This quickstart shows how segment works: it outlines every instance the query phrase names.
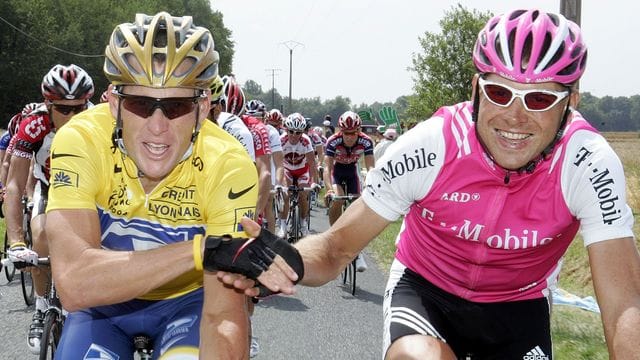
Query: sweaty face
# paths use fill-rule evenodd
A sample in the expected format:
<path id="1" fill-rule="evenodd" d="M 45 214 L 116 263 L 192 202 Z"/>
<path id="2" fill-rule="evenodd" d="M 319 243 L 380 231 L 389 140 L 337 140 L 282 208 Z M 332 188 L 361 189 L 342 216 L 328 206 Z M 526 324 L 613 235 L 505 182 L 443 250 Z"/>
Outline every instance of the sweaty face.
<path id="1" fill-rule="evenodd" d="M 486 94 L 480 87 L 476 87 L 480 101 L 477 125 L 478 133 L 494 160 L 503 168 L 514 170 L 518 169 L 537 157 L 551 142 L 555 136 L 563 116 L 569 97 L 563 99 L 546 111 L 528 111 L 523 105 L 522 98 L 514 98 L 510 105 L 503 107 L 489 101 Z M 517 90 L 539 90 L 562 91 L 567 89 L 560 84 L 555 83 L 523 84 L 511 81 L 494 74 L 488 74 L 484 78 L 493 83 L 502 84 Z M 508 92 L 500 95 L 509 97 Z"/>
<path id="2" fill-rule="evenodd" d="M 121 92 L 130 96 L 125 97 L 113 96 L 110 100 L 111 109 L 115 118 L 119 107 L 122 116 L 123 138 L 125 147 L 129 155 L 144 174 L 142 181 L 151 185 L 156 184 L 169 174 L 181 160 L 191 143 L 191 137 L 197 121 L 201 121 L 208 115 L 209 109 L 208 98 L 197 99 L 192 107 L 185 99 L 195 97 L 195 90 L 184 88 L 170 88 L 158 89 L 140 86 L 125 86 Z M 179 102 L 169 102 L 148 106 L 150 100 L 171 98 Z M 196 107 L 200 108 L 199 115 L 200 119 L 196 119 Z"/>

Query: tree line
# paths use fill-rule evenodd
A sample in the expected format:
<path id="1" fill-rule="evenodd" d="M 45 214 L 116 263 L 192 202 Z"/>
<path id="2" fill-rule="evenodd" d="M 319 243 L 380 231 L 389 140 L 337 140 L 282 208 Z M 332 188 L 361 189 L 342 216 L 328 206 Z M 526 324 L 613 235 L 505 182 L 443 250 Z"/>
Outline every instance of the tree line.
<path id="1" fill-rule="evenodd" d="M 3 80 L 0 93 L 0 126 L 4 127 L 10 118 L 29 102 L 41 101 L 40 84 L 43 76 L 55 64 L 76 64 L 88 71 L 94 81 L 97 90 L 92 100 L 96 103 L 108 84 L 102 72 L 104 49 L 116 24 L 133 21 L 136 13 L 154 14 L 160 11 L 167 11 L 173 15 L 191 14 L 196 24 L 209 28 L 213 35 L 216 49 L 220 55 L 220 75 L 233 73 L 234 44 L 231 30 L 225 27 L 222 14 L 211 7 L 209 0 L 133 0 L 125 2 L 114 0 L 4 0 L 0 10 L 0 76 Z M 378 112 L 382 107 L 391 106 L 396 110 L 401 121 L 407 127 L 430 117 L 439 106 L 452 104 L 469 99 L 471 95 L 471 79 L 475 71 L 470 56 L 478 31 L 492 14 L 488 12 L 483 13 L 457 5 L 446 12 L 440 22 L 440 32 L 426 32 L 417 41 L 418 50 L 412 57 L 412 65 L 409 70 L 414 81 L 413 94 L 401 94 L 394 102 L 353 104 L 347 94 L 324 100 L 319 97 L 291 99 L 291 109 L 287 109 L 290 100 L 273 89 L 264 89 L 255 81 L 249 80 L 242 85 L 248 98 L 261 100 L 270 108 L 278 108 L 287 113 L 296 111 L 311 119 L 313 125 L 320 125 L 326 113 L 332 115 L 334 121 L 346 110 Z M 629 97 L 597 97 L 587 92 L 582 94 L 579 109 L 596 128 L 603 131 L 640 131 L 640 94 Z"/>
<path id="2" fill-rule="evenodd" d="M 216 48 L 220 56 L 220 73 L 231 73 L 234 50 L 230 30 L 224 26 L 222 14 L 213 10 L 208 0 L 190 0 L 186 1 L 164 0 L 131 0 L 127 1 L 107 0 L 3 0 L 0 9 L 0 77 L 2 81 L 0 95 L 0 126 L 5 127 L 11 116 L 20 111 L 26 103 L 42 101 L 40 86 L 43 77 L 54 64 L 75 64 L 86 70 L 93 79 L 96 91 L 92 101 L 97 104 L 102 93 L 108 86 L 107 80 L 103 74 L 104 52 L 111 34 L 117 24 L 134 21 L 136 13 L 154 14 L 161 11 L 166 11 L 175 16 L 192 15 L 195 24 L 206 27 L 211 30 Z"/>

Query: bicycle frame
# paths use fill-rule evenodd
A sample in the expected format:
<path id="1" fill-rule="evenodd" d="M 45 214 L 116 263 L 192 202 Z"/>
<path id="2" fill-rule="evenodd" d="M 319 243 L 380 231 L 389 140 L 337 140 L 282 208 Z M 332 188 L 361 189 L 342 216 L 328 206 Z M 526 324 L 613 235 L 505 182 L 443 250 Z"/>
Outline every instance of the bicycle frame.
<path id="1" fill-rule="evenodd" d="M 353 296 L 355 295 L 356 289 L 357 270 L 356 267 L 356 258 L 354 258 L 345 268 L 342 273 L 342 281 L 343 285 L 350 284 L 350 291 Z M 341 215 L 351 203 L 361 195 L 357 194 L 347 194 L 345 195 L 335 195 L 331 196 L 331 201 L 338 200 L 342 200 L 342 210 Z"/>
<path id="2" fill-rule="evenodd" d="M 289 225 L 290 232 L 287 240 L 291 243 L 295 243 L 302 237 L 301 228 L 301 220 L 299 204 L 299 198 L 300 192 L 310 191 L 314 189 L 313 187 L 299 187 L 296 185 L 292 185 L 288 187 L 289 195 L 289 210 L 287 218 L 287 221 Z"/>

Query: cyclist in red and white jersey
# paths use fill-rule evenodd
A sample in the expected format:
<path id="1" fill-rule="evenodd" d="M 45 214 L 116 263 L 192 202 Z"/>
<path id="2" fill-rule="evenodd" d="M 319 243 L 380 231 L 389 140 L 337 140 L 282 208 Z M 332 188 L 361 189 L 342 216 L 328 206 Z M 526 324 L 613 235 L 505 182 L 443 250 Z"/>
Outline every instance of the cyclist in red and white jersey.
<path id="1" fill-rule="evenodd" d="M 44 214 L 47 201 L 50 173 L 50 146 L 56 131 L 66 124 L 72 116 L 85 110 L 94 91 L 92 78 L 79 66 L 72 64 L 67 66 L 63 65 L 55 65 L 44 77 L 41 84 L 41 90 L 45 101 L 44 106 L 32 106 L 31 111 L 24 114 L 17 131 L 12 140 L 11 159 L 7 177 L 6 210 L 6 220 L 8 240 L 10 245 L 9 256 L 14 262 L 17 268 L 24 268 L 27 263 L 31 263 L 39 257 L 45 257 L 49 255 L 48 241 L 44 230 L 45 218 Z M 32 273 L 36 295 L 36 308 L 28 336 L 28 348 L 35 354 L 39 353 L 44 318 L 43 311 L 47 308 L 43 297 L 47 288 L 48 274 L 44 271 Z M 32 159 L 34 159 L 33 174 L 36 180 L 33 198 L 34 207 L 32 214 L 31 228 L 33 236 L 33 249 L 29 249 L 25 243 L 22 222 L 23 215 L 21 201 L 27 186 Z"/>
<path id="2" fill-rule="evenodd" d="M 579 100 L 578 83 L 585 69 L 587 52 L 579 26 L 558 14 L 532 9 L 514 11 L 491 18 L 478 35 L 472 57 L 478 72 L 472 79 L 472 100 L 440 108 L 430 119 L 415 126 L 391 145 L 373 171 L 368 172 L 365 192 L 327 232 L 305 238 L 295 245 L 305 266 L 291 262 L 304 277 L 300 279 L 278 261 L 257 279 L 272 290 L 292 294 L 294 280 L 315 287 L 334 279 L 347 263 L 389 224 L 404 215 L 384 301 L 384 355 L 386 359 L 552 359 L 549 294 L 556 286 L 563 255 L 579 230 L 586 249 L 610 358 L 636 358 L 640 352 L 640 256 L 634 240 L 632 211 L 626 202 L 625 178 L 621 162 L 606 140 L 575 110 Z M 242 279 L 237 276 L 218 274 L 227 283 Z M 250 286 L 251 281 L 238 281 L 233 284 L 241 289 Z M 256 288 L 245 291 L 256 295 Z M 256 241 L 250 245 L 265 247 Z"/>
<path id="3" fill-rule="evenodd" d="M 284 186 L 286 183 L 284 172 L 284 155 L 281 142 L 279 129 L 282 124 L 282 119 L 283 117 L 279 110 L 275 109 L 266 112 L 263 116 L 263 120 L 268 131 L 269 135 L 269 140 L 272 153 L 271 156 L 271 189 Z M 265 218 L 266 216 L 269 231 L 275 232 L 276 215 L 274 212 L 273 205 L 274 195 L 270 193 L 269 200 L 265 210 Z M 273 125 L 271 125 L 276 123 L 277 127 Z"/>
<path id="4" fill-rule="evenodd" d="M 19 129 L 21 123 L 30 113 L 38 108 L 42 108 L 42 111 L 46 111 L 46 107 L 44 103 L 34 103 L 36 102 L 25 105 L 21 111 L 13 116 L 9 121 L 7 125 L 7 131 L 2 136 L 2 141 L 4 149 L 4 155 L 0 157 L 2 161 L 2 167 L 0 170 L 0 185 L 4 198 L 4 192 L 10 163 L 11 155 L 15 146 L 15 142 L 14 138 Z"/>
<path id="5" fill-rule="evenodd" d="M 284 117 L 281 111 L 277 109 L 274 108 L 269 111 L 265 117 L 265 122 L 270 125 L 274 127 L 278 131 L 280 135 L 284 134 L 286 131 L 286 129 L 284 129 L 283 124 Z"/>
<path id="6" fill-rule="evenodd" d="M 311 140 L 304 132 L 306 127 L 306 119 L 299 113 L 292 113 L 284 120 L 283 125 L 288 131 L 281 136 L 281 140 L 284 158 L 284 165 L 286 184 L 288 186 L 295 184 L 299 187 L 318 187 L 318 178 L 314 153 Z M 287 231 L 287 216 L 289 209 L 288 198 L 285 193 L 285 206 L 280 214 L 278 223 L 279 229 L 278 235 L 285 238 Z M 306 225 L 306 217 L 308 213 L 309 206 L 306 192 L 299 193 L 299 202 L 301 217 L 301 223 Z M 304 236 L 307 234 L 307 227 L 303 225 L 301 230 Z"/>
<path id="7" fill-rule="evenodd" d="M 255 161 L 259 179 L 259 191 L 255 217 L 257 219 L 263 215 L 269 201 L 271 185 L 271 157 L 272 151 L 270 145 L 268 129 L 262 121 L 262 117 L 265 110 L 264 105 L 256 102 L 256 100 L 251 100 L 245 104 L 245 114 L 240 115 L 241 119 L 250 131 L 252 135 L 256 157 Z"/>

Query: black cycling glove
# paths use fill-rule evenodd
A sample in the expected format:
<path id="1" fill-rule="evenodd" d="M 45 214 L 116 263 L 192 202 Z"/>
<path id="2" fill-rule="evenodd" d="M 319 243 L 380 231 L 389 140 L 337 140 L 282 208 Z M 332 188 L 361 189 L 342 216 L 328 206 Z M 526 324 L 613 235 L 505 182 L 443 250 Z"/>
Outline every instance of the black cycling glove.
<path id="1" fill-rule="evenodd" d="M 205 241 L 203 264 L 204 269 L 211 271 L 222 271 L 238 273 L 255 280 L 273 263 L 276 255 L 280 255 L 298 275 L 298 281 L 304 277 L 304 265 L 298 250 L 289 243 L 266 230 L 262 229 L 259 236 L 253 239 L 239 238 L 233 238 L 229 235 L 217 236 L 208 236 Z"/>

